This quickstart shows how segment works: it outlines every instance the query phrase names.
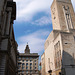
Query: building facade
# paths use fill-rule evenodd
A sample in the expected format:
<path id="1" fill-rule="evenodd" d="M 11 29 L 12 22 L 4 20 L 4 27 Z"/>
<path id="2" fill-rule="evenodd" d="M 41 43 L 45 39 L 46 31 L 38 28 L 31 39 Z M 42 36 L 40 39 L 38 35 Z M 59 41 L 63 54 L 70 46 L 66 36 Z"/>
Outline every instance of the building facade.
<path id="1" fill-rule="evenodd" d="M 38 53 L 30 53 L 30 50 L 28 45 L 26 45 L 25 53 L 19 53 L 18 62 L 18 75 L 39 75 L 38 64 L 39 57 Z"/>
<path id="2" fill-rule="evenodd" d="M 53 22 L 53 30 L 48 37 L 45 43 L 45 53 L 44 51 L 45 55 L 45 75 L 75 75 L 75 15 L 71 1 L 72 0 L 54 0 L 51 6 L 52 24 Z M 42 75 L 44 75 L 43 73 Z"/>
<path id="3" fill-rule="evenodd" d="M 41 74 L 44 75 L 45 75 L 45 54 L 44 52 L 41 56 L 41 63 L 42 61 L 41 66 L 42 66 L 41 69 Z"/>
<path id="4" fill-rule="evenodd" d="M 17 75 L 16 70 L 17 72 L 17 65 L 16 67 L 17 63 L 17 44 L 15 40 L 13 27 L 13 23 L 16 18 L 16 4 L 17 3 L 13 2 L 13 0 L 0 0 L 0 75 Z"/>

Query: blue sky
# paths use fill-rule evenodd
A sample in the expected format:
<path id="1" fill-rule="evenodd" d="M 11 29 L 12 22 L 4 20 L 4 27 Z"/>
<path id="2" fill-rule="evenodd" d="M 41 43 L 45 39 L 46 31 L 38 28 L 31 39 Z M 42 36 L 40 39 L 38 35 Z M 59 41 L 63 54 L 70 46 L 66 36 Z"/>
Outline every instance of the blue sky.
<path id="1" fill-rule="evenodd" d="M 52 30 L 52 26 L 51 13 L 50 7 L 52 3 L 53 0 L 13 0 L 16 1 L 17 5 L 17 17 L 15 22 L 14 20 L 14 28 L 15 38 L 18 44 L 18 48 L 19 52 L 23 53 L 27 43 L 28 42 L 31 52 L 32 53 L 36 53 L 38 52 L 40 56 L 44 51 L 44 44 L 48 36 Z M 75 10 L 75 0 L 72 0 L 73 6 Z"/>

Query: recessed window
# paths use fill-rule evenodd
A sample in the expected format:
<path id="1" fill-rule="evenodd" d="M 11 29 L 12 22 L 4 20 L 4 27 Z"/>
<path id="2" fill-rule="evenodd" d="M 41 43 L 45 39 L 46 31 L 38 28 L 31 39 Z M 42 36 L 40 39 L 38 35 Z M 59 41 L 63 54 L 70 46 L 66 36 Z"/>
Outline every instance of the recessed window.
<path id="1" fill-rule="evenodd" d="M 25 68 L 28 69 L 28 67 Z"/>
<path id="2" fill-rule="evenodd" d="M 36 66 L 36 63 L 35 64 Z"/>
<path id="3" fill-rule="evenodd" d="M 21 68 L 24 69 L 24 67 Z"/>
<path id="4" fill-rule="evenodd" d="M 67 44 L 69 43 L 64 43 Z"/>
<path id="5" fill-rule="evenodd" d="M 28 66 L 28 63 L 26 63 L 26 66 Z"/>
<path id="6" fill-rule="evenodd" d="M 36 63 L 36 60 L 35 61 Z"/>
<path id="7" fill-rule="evenodd" d="M 32 67 L 29 68 L 32 69 Z"/>
<path id="8" fill-rule="evenodd" d="M 35 72 L 37 72 L 36 70 Z"/>
<path id="9" fill-rule="evenodd" d="M 32 57 L 29 58 L 32 59 Z"/>
<path id="10" fill-rule="evenodd" d="M 24 63 L 21 65 L 24 66 L 26 64 Z"/>
<path id="11" fill-rule="evenodd" d="M 28 73 L 28 71 L 25 72 Z M 26 75 L 28 75 L 27 73 Z"/>
<path id="12" fill-rule="evenodd" d="M 32 66 L 32 63 L 30 63 L 30 66 Z"/>
<path id="13" fill-rule="evenodd" d="M 28 62 L 28 60 L 25 61 Z"/>
<path id="14" fill-rule="evenodd" d="M 22 60 L 23 62 L 25 61 L 23 60 Z"/>
<path id="15" fill-rule="evenodd" d="M 36 70 L 36 67 L 35 68 Z"/>
<path id="16" fill-rule="evenodd" d="M 22 63 L 18 63 L 19 67 L 21 64 Z"/>
<path id="17" fill-rule="evenodd" d="M 28 57 L 25 58 L 28 59 Z"/>
<path id="18" fill-rule="evenodd" d="M 24 59 L 26 57 L 21 57 Z"/>

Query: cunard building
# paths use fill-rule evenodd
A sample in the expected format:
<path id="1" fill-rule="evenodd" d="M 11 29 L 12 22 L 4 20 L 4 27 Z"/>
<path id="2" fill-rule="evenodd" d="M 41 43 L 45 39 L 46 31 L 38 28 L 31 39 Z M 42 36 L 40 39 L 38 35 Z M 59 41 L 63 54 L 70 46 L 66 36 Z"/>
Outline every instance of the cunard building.
<path id="1" fill-rule="evenodd" d="M 30 50 L 28 45 L 26 45 L 25 53 L 19 53 L 18 62 L 18 75 L 39 75 L 38 67 L 38 63 L 39 57 L 38 53 L 30 53 Z"/>
<path id="2" fill-rule="evenodd" d="M 17 71 L 17 65 L 16 67 L 17 63 L 17 44 L 15 40 L 14 33 L 13 25 L 14 21 L 16 18 L 16 4 L 17 3 L 13 2 L 13 0 L 0 0 L 0 75 L 16 75 Z"/>

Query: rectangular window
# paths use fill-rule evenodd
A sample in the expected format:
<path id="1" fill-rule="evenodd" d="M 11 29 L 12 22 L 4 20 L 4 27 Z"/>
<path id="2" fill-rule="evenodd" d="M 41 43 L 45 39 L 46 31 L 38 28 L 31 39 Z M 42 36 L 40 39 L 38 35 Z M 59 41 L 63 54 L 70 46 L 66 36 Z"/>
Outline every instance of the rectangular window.
<path id="1" fill-rule="evenodd" d="M 26 66 L 28 66 L 28 63 L 26 63 Z"/>
<path id="2" fill-rule="evenodd" d="M 35 61 L 36 63 L 36 60 Z"/>
<path id="3" fill-rule="evenodd" d="M 60 41 L 59 41 L 54 45 L 55 53 L 55 68 L 60 68 L 61 64 L 61 50 L 60 45 Z"/>
<path id="4" fill-rule="evenodd" d="M 32 57 L 29 58 L 32 59 Z"/>
<path id="5" fill-rule="evenodd" d="M 28 69 L 28 67 L 25 68 Z"/>
<path id="6" fill-rule="evenodd" d="M 30 66 L 32 66 L 32 63 L 30 63 Z"/>
<path id="7" fill-rule="evenodd" d="M 25 61 L 23 60 L 22 60 L 23 62 Z"/>
<path id="8" fill-rule="evenodd" d="M 19 67 L 21 64 L 22 63 L 18 63 Z"/>
<path id="9" fill-rule="evenodd" d="M 24 69 L 24 67 L 21 68 Z"/>
<path id="10" fill-rule="evenodd" d="M 21 65 L 24 66 L 26 64 L 24 63 Z"/>
<path id="11" fill-rule="evenodd" d="M 28 60 L 25 61 L 28 62 Z"/>

